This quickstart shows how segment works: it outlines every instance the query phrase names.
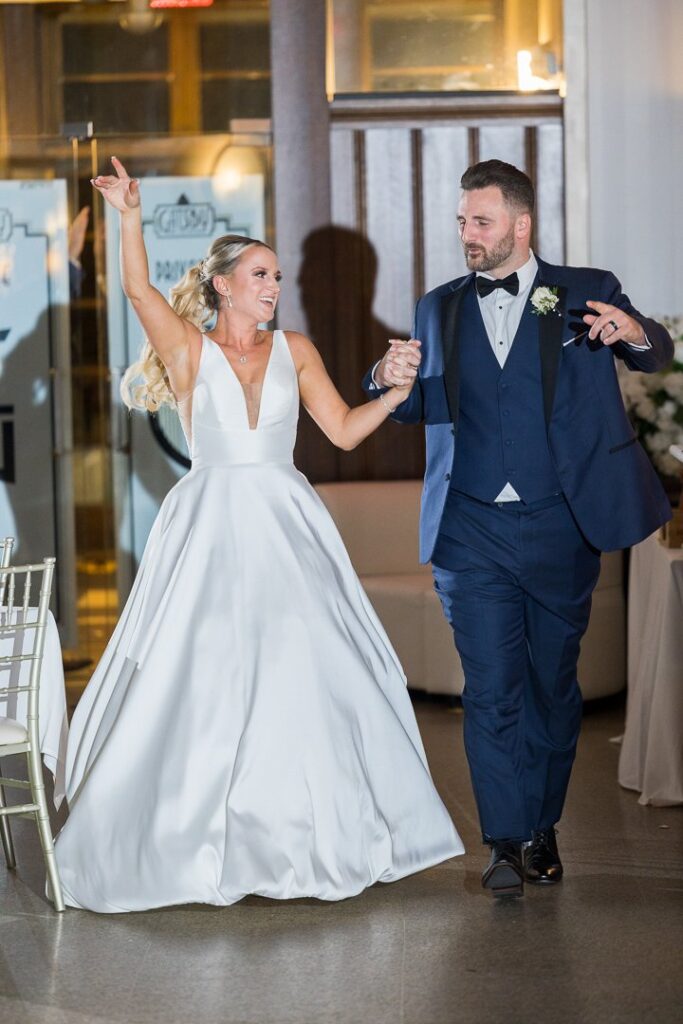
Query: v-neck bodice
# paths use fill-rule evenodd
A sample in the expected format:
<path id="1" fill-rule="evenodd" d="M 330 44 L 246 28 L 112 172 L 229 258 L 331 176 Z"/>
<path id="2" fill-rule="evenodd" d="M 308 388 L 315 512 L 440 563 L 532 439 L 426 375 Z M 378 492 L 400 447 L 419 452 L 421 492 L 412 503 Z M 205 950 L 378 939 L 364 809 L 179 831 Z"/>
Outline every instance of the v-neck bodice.
<path id="1" fill-rule="evenodd" d="M 217 466 L 291 462 L 296 435 L 299 407 L 298 379 L 285 334 L 276 330 L 273 334 L 272 348 L 260 388 L 260 400 L 255 428 L 250 427 L 247 394 L 234 369 L 218 345 L 207 334 L 203 337 L 199 368 L 192 398 L 190 449 L 193 469 Z"/>

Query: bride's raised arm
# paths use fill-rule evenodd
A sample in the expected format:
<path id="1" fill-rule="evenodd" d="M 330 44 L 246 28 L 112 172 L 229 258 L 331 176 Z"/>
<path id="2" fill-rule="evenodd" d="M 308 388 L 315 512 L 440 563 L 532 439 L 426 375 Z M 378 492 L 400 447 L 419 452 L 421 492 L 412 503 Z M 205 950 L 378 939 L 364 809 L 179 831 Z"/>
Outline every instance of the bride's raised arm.
<path id="1" fill-rule="evenodd" d="M 412 378 L 406 386 L 389 388 L 376 399 L 352 408 L 344 400 L 329 377 L 321 357 L 314 345 L 308 338 L 295 332 L 286 332 L 298 374 L 301 399 L 304 406 L 317 424 L 335 445 L 345 450 L 352 450 L 379 427 L 409 396 L 417 377 L 417 367 L 411 367 L 405 373 Z M 419 341 L 412 339 L 409 343 L 419 360 Z"/>
<path id="2" fill-rule="evenodd" d="M 137 180 L 130 178 L 124 166 L 115 156 L 111 158 L 116 175 L 101 175 L 92 180 L 93 185 L 110 205 L 120 213 L 121 263 L 121 277 L 124 292 L 132 304 L 151 346 L 166 368 L 184 376 L 182 364 L 187 363 L 189 372 L 189 357 L 193 343 L 197 345 L 197 331 L 189 321 L 176 313 L 162 294 L 150 283 L 147 257 L 142 230 L 142 217 L 139 184 Z"/>

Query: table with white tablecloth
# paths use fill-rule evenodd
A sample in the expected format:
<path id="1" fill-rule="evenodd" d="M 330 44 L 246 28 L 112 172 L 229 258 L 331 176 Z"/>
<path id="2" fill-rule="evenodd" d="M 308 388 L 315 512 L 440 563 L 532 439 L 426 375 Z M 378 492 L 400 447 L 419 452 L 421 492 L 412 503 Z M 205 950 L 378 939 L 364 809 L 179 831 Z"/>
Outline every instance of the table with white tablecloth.
<path id="1" fill-rule="evenodd" d="M 628 658 L 628 691 L 626 723 L 619 763 L 619 782 L 623 787 L 641 792 L 639 803 L 663 806 L 683 803 L 683 548 L 665 548 L 655 534 L 632 549 L 629 583 Z"/>
<path id="2" fill-rule="evenodd" d="M 59 807 L 65 795 L 65 764 L 68 729 L 65 686 L 60 641 L 54 617 L 49 612 L 45 638 L 44 656 L 41 671 L 38 708 L 40 748 L 44 763 L 54 777 L 54 804 Z M 0 716 L 13 719 L 27 725 L 28 703 L 28 692 L 6 693 L 0 692 Z M 33 642 L 33 630 L 0 634 L 0 657 L 30 652 Z M 30 670 L 30 662 L 4 663 L 0 662 L 0 686 L 28 685 Z M 35 621 L 38 609 L 28 608 L 29 621 Z M 13 623 L 22 610 L 14 611 Z"/>

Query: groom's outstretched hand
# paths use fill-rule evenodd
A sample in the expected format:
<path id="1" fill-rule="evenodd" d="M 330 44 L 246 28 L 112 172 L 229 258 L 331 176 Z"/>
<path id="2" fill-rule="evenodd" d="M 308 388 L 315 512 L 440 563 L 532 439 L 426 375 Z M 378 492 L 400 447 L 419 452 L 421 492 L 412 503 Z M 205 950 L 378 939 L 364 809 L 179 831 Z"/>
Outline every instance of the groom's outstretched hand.
<path id="1" fill-rule="evenodd" d="M 602 343 L 609 346 L 621 341 L 631 345 L 647 347 L 647 341 L 644 330 L 640 323 L 619 308 L 599 301 L 587 301 L 585 305 L 597 312 L 583 316 L 583 320 L 589 327 L 589 339 L 599 338 Z"/>
<path id="2" fill-rule="evenodd" d="M 420 341 L 416 339 L 411 339 L 407 341 L 396 339 L 390 339 L 388 351 L 376 367 L 374 373 L 374 382 L 381 387 L 405 387 L 411 385 L 416 378 L 421 359 Z"/>

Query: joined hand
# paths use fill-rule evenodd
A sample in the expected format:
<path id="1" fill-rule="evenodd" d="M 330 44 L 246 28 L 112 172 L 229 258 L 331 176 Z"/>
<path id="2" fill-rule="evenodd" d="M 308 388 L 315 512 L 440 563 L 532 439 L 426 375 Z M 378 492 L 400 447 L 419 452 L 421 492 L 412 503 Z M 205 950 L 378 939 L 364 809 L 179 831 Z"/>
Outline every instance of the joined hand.
<path id="1" fill-rule="evenodd" d="M 420 341 L 416 339 L 405 341 L 392 338 L 389 342 L 389 349 L 377 367 L 375 374 L 375 381 L 382 387 L 411 388 L 415 380 L 421 360 Z"/>

